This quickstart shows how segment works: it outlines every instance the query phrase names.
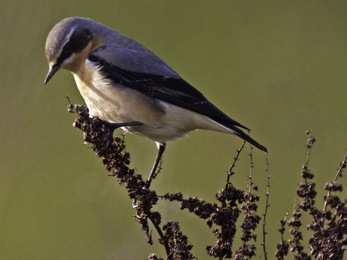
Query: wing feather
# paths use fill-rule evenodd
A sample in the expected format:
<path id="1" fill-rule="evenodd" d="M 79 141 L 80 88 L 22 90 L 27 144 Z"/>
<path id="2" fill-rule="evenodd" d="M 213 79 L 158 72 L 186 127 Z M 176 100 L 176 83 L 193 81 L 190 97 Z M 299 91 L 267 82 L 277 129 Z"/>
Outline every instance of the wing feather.
<path id="1" fill-rule="evenodd" d="M 191 85 L 181 78 L 177 78 L 167 77 L 159 75 L 140 72 L 129 71 L 109 63 L 95 55 L 90 54 L 88 58 L 90 61 L 96 63 L 100 68 L 101 73 L 108 79 L 109 79 L 113 82 L 138 91 L 143 94 L 184 108 L 207 116 L 213 120 L 233 130 L 237 129 L 235 126 L 241 127 L 249 131 L 249 129 L 226 115 L 204 97 L 204 95 L 193 87 Z"/>

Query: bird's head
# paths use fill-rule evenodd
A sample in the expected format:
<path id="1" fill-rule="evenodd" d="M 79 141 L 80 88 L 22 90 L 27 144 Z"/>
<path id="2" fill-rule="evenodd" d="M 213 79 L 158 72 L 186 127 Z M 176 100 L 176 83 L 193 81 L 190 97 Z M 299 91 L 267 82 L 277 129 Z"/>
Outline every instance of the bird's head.
<path id="1" fill-rule="evenodd" d="M 71 17 L 63 20 L 56 25 L 54 27 L 50 32 L 47 38 L 45 49 L 45 53 L 49 66 L 49 71 L 44 82 L 46 84 L 54 75 L 59 69 L 66 69 L 76 73 L 92 49 L 95 36 L 93 33 L 93 21 L 89 19 L 76 17 Z"/>

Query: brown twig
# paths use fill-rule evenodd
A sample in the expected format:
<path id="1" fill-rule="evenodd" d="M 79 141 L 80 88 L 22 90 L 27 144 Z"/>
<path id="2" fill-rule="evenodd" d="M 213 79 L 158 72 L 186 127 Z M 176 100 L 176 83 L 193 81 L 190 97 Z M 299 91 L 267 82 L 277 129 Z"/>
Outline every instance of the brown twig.
<path id="1" fill-rule="evenodd" d="M 250 150 L 251 148 L 250 152 L 249 157 L 250 155 L 250 174 L 248 180 L 249 178 L 248 189 L 248 193 L 250 194 L 252 190 L 251 191 L 253 183 L 252 180 L 252 175 L 254 166 L 253 161 L 253 147 L 254 146 L 250 145 Z"/>
<path id="2" fill-rule="evenodd" d="M 276 258 L 280 260 L 283 260 L 284 258 L 288 253 L 289 246 L 287 242 L 288 241 L 285 241 L 283 236 L 285 231 L 285 227 L 286 221 L 288 214 L 289 210 L 287 210 L 285 215 L 284 219 L 280 221 L 281 227 L 277 230 L 280 232 L 281 236 L 281 242 L 276 246 L 277 248 L 277 250 L 275 254 Z"/>
<path id="3" fill-rule="evenodd" d="M 265 245 L 266 235 L 266 229 L 265 231 L 266 224 L 266 220 L 267 210 L 270 205 L 269 204 L 269 199 L 270 181 L 270 177 L 269 175 L 267 176 L 268 180 L 267 187 L 266 197 L 266 201 L 265 210 L 263 216 L 263 241 L 262 243 L 265 260 L 267 260 L 266 243 Z M 266 156 L 266 161 L 267 165 L 266 172 L 268 173 L 268 169 L 269 163 L 268 164 L 268 159 Z"/>
<path id="4" fill-rule="evenodd" d="M 224 190 L 227 190 L 228 186 L 230 183 L 230 176 L 234 174 L 234 172 L 232 171 L 235 166 L 239 156 L 244 147 L 246 143 L 246 141 L 244 141 L 239 149 L 236 150 L 237 153 L 235 157 L 234 156 L 234 160 L 231 165 L 227 173 L 227 179 Z M 221 227 L 221 232 L 222 242 L 225 243 L 225 229 L 222 225 Z M 222 200 L 222 206 L 220 207 L 224 208 L 227 206 L 225 200 Z M 224 256 L 225 255 L 220 255 L 219 258 L 219 260 L 222 260 Z"/>
<path id="5" fill-rule="evenodd" d="M 336 183 L 337 179 L 341 174 L 343 168 L 345 167 L 347 159 L 347 152 L 346 154 L 343 161 L 340 163 L 340 167 L 339 167 L 334 179 L 332 183 L 334 185 Z M 327 203 L 329 199 L 331 194 L 331 190 L 328 190 L 328 192 L 324 203 L 323 212 L 326 212 Z"/>
<path id="6" fill-rule="evenodd" d="M 166 239 L 164 236 L 164 235 L 159 225 L 156 220 L 151 217 L 149 217 L 149 218 L 156 229 L 165 248 L 167 256 L 169 256 L 170 252 L 170 249 Z"/>
<path id="7" fill-rule="evenodd" d="M 311 134 L 312 130 L 307 130 L 306 133 L 309 137 L 308 141 L 307 142 L 307 146 L 308 150 L 307 151 L 307 155 L 305 165 L 308 166 L 308 164 L 312 148 L 313 144 L 316 140 L 315 139 Z"/>
<path id="8" fill-rule="evenodd" d="M 225 187 L 226 190 L 227 188 L 227 186 L 230 182 L 230 176 L 234 174 L 234 172 L 232 172 L 233 168 L 235 167 L 236 161 L 237 161 L 240 154 L 245 145 L 246 141 L 244 141 L 242 145 L 239 149 L 236 150 L 237 153 L 235 157 L 234 156 L 234 160 L 229 169 L 227 173 L 227 179 Z"/>

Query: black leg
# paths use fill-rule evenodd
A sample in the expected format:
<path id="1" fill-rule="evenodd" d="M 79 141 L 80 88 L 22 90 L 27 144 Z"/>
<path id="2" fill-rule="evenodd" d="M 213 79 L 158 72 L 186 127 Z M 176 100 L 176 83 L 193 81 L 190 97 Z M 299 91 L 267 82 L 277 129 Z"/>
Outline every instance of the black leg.
<path id="1" fill-rule="evenodd" d="M 113 135 L 115 129 L 126 126 L 129 126 L 144 125 L 140 122 L 134 122 L 116 123 L 110 123 L 106 121 L 99 119 L 104 125 L 108 127 L 110 132 L 108 138 L 106 145 L 108 147 L 112 144 L 113 140 Z"/>
<path id="2" fill-rule="evenodd" d="M 100 121 L 108 127 L 109 127 L 112 132 L 116 129 L 121 127 L 128 126 L 144 125 L 140 122 L 133 122 L 117 123 L 110 123 L 106 121 L 100 119 Z"/>
<path id="3" fill-rule="evenodd" d="M 146 188 L 149 188 L 152 180 L 155 176 L 155 172 L 158 166 L 164 152 L 166 147 L 166 143 L 159 143 L 159 147 L 158 148 L 159 150 L 153 166 L 151 171 L 147 180 L 148 181 L 148 185 L 147 183 Z"/>
<path id="4" fill-rule="evenodd" d="M 166 143 L 159 143 L 159 147 L 158 148 L 159 150 L 153 166 L 151 171 L 147 180 L 147 184 L 142 188 L 149 189 L 150 187 L 150 185 L 152 180 L 155 176 L 155 173 L 161 159 L 166 147 Z M 137 207 L 137 202 L 135 198 L 132 203 L 132 207 L 135 208 Z"/>

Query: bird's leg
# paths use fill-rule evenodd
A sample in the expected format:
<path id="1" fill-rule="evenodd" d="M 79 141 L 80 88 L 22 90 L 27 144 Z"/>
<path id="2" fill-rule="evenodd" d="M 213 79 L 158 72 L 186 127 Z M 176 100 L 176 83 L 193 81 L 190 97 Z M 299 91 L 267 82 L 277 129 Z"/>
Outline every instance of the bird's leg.
<path id="1" fill-rule="evenodd" d="M 114 130 L 116 130 L 118 128 L 128 126 L 132 126 L 143 125 L 143 123 L 139 122 L 134 122 L 116 123 L 112 123 L 99 119 L 101 122 L 102 123 L 109 128 L 109 132 L 110 131 L 108 139 L 109 143 L 106 145 L 109 146 L 113 141 L 113 136 Z"/>
<path id="2" fill-rule="evenodd" d="M 149 189 L 150 187 L 151 182 L 155 176 L 155 173 L 161 159 L 166 147 L 166 143 L 157 143 L 158 145 L 158 153 L 151 171 L 147 180 L 147 184 L 142 188 L 145 189 Z M 135 198 L 132 203 L 132 207 L 135 208 L 137 207 L 137 201 Z"/>
<path id="3" fill-rule="evenodd" d="M 143 125 L 143 123 L 139 122 L 133 122 L 117 123 L 110 123 L 106 121 L 100 119 L 101 122 L 110 128 L 110 130 L 114 131 L 115 129 L 126 126 L 130 126 Z"/>
<path id="4" fill-rule="evenodd" d="M 147 180 L 147 183 L 145 187 L 148 189 L 150 186 L 152 180 L 155 176 L 155 173 L 161 159 L 166 147 L 166 143 L 157 143 L 158 145 L 158 153 L 153 166 L 151 171 Z"/>

